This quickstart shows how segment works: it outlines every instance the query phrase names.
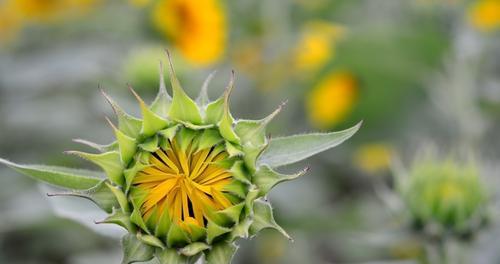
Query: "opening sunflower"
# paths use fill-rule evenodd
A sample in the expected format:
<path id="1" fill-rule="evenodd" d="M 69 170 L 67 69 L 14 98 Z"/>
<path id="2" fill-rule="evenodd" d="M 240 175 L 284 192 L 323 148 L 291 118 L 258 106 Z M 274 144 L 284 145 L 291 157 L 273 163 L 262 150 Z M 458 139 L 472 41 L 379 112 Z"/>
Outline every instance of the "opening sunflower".
<path id="1" fill-rule="evenodd" d="M 199 135 L 192 131 L 188 135 L 184 134 L 184 139 L 180 139 L 181 134 L 170 140 L 166 140 L 162 147 L 149 156 L 149 165 L 137 174 L 133 181 L 133 186 L 145 195 L 140 204 L 140 210 L 145 221 L 159 222 L 161 215 L 168 214 L 171 221 L 189 232 L 188 223 L 205 228 L 212 212 L 226 209 L 238 202 L 237 198 L 229 193 L 225 189 L 233 180 L 233 175 L 228 169 L 224 168 L 223 163 L 229 156 L 222 144 L 207 145 L 203 146 L 199 144 Z"/>

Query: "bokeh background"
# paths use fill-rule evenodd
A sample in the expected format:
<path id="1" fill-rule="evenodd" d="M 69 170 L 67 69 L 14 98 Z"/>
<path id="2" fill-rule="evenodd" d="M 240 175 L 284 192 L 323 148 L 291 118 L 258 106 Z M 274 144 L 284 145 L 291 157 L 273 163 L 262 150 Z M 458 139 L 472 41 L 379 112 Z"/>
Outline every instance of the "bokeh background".
<path id="1" fill-rule="evenodd" d="M 500 174 L 500 0 L 258 0 L 252 1 L 201 0 L 0 0 L 0 156 L 23 163 L 39 163 L 95 168 L 81 160 L 63 154 L 63 150 L 82 149 L 71 139 L 80 138 L 107 144 L 113 136 L 103 117 L 113 113 L 98 91 L 99 85 L 137 115 L 140 110 L 125 85 L 130 84 L 145 98 L 152 99 L 158 87 L 158 62 L 166 59 L 164 49 L 171 50 L 179 78 L 190 95 L 195 96 L 207 75 L 218 70 L 210 86 L 210 94 L 213 99 L 222 92 L 233 68 L 238 79 L 231 106 L 237 118 L 264 117 L 287 99 L 286 108 L 271 126 L 269 132 L 273 137 L 295 133 L 346 129 L 364 119 L 363 129 L 343 145 L 299 164 L 295 169 L 310 166 L 311 170 L 304 178 L 276 187 L 268 198 L 274 203 L 277 219 L 296 241 L 292 243 L 272 229 L 249 241 L 242 241 L 234 263 L 414 263 L 425 262 L 423 244 L 411 231 L 404 218 L 393 210 L 391 160 L 408 165 L 420 149 L 430 147 L 445 155 L 450 152 L 473 153 L 492 198 L 492 222 L 465 248 L 473 263 L 500 263 L 498 240 L 500 229 L 495 220 L 495 204 Z M 45 194 L 54 190 L 0 166 L 0 263 L 76 263 L 120 263 L 119 229 L 92 224 L 105 217 L 92 204 L 73 198 L 47 198 Z"/>

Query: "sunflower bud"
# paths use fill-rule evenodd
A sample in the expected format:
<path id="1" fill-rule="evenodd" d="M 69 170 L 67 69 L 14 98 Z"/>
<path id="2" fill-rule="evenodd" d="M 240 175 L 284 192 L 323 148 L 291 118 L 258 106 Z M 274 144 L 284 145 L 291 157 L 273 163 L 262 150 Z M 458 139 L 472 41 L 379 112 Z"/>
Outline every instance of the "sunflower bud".
<path id="1" fill-rule="evenodd" d="M 442 162 L 429 159 L 415 163 L 409 173 L 409 177 L 400 186 L 401 194 L 414 222 L 417 227 L 421 227 L 427 234 L 434 235 L 452 234 L 458 237 L 468 235 L 477 230 L 484 222 L 486 214 L 487 195 L 484 187 L 480 179 L 478 170 L 473 164 L 460 164 L 450 160 Z"/>
<path id="2" fill-rule="evenodd" d="M 123 239 L 124 255 L 123 263 L 147 261 L 155 257 L 162 263 L 192 263 L 203 255 L 208 263 L 229 263 L 236 249 L 235 240 L 252 236 L 264 228 L 274 228 L 290 239 L 289 235 L 275 222 L 271 205 L 263 197 L 278 183 L 294 179 L 304 174 L 307 168 L 291 175 L 285 175 L 274 171 L 275 167 L 293 163 L 338 145 L 353 135 L 361 125 L 339 132 L 307 134 L 270 140 L 266 135 L 265 127 L 283 109 L 281 104 L 271 115 L 259 120 L 235 120 L 229 110 L 229 98 L 234 85 L 234 73 L 222 97 L 212 101 L 207 98 L 207 87 L 211 76 L 207 79 L 197 100 L 193 100 L 185 93 L 176 77 L 170 61 L 170 79 L 173 92 L 172 98 L 167 92 L 163 80 L 163 70 L 160 64 L 160 91 L 151 105 L 147 105 L 134 90 L 129 88 L 141 107 L 142 119 L 130 116 L 103 91 L 103 94 L 116 113 L 118 124 L 107 120 L 116 137 L 116 141 L 108 145 L 100 145 L 79 139 L 75 141 L 96 148 L 100 153 L 71 152 L 100 166 L 108 177 L 101 179 L 93 172 L 54 167 L 17 164 L 0 159 L 0 163 L 4 163 L 20 172 L 57 186 L 75 190 L 74 195 L 91 199 L 111 216 L 100 222 L 120 225 L 129 232 Z"/>

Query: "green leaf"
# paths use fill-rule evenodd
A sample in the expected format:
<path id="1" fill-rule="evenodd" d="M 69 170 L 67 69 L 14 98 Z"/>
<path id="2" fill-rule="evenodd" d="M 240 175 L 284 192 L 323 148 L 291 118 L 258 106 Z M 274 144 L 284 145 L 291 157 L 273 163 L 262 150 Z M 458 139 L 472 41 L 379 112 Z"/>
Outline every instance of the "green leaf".
<path id="1" fill-rule="evenodd" d="M 210 100 L 208 94 L 208 86 L 211 81 L 215 75 L 216 73 L 216 71 L 214 71 L 208 75 L 203 84 L 201 88 L 200 93 L 196 100 L 197 104 L 203 108 L 205 108 L 209 102 Z"/>
<path id="2" fill-rule="evenodd" d="M 152 153 L 157 151 L 159 148 L 159 137 L 157 136 L 153 136 L 144 141 L 143 143 L 139 144 L 139 148 L 140 148 L 145 151 L 150 152 Z"/>
<path id="3" fill-rule="evenodd" d="M 161 240 L 154 236 L 150 235 L 146 235 L 139 233 L 137 233 L 137 238 L 143 242 L 149 245 L 163 249 L 165 248 L 165 246 Z"/>
<path id="4" fill-rule="evenodd" d="M 188 264 L 189 262 L 189 258 L 178 253 L 177 250 L 171 248 L 167 248 L 163 250 L 157 250 L 155 254 L 156 258 L 159 260 L 160 264 Z"/>
<path id="5" fill-rule="evenodd" d="M 231 77 L 230 82 L 224 94 L 224 98 L 223 113 L 220 121 L 218 124 L 220 135 L 230 142 L 236 144 L 240 144 L 240 139 L 236 133 L 234 132 L 233 127 L 234 120 L 229 110 L 229 98 L 232 90 L 234 86 L 234 71 Z"/>
<path id="6" fill-rule="evenodd" d="M 69 189 L 82 190 L 86 190 L 95 187 L 103 180 L 103 176 L 101 173 L 87 170 L 72 169 L 63 167 L 39 165 L 20 165 L 0 158 L 0 163 L 5 165 L 17 171 L 22 174 L 26 175 L 55 186 Z"/>
<path id="7" fill-rule="evenodd" d="M 224 98 L 223 96 L 208 104 L 205 113 L 205 124 L 214 124 L 214 125 L 218 124 L 221 119 L 224 112 Z"/>
<path id="8" fill-rule="evenodd" d="M 164 73 L 163 66 L 162 62 L 160 60 L 159 67 L 159 78 L 160 82 L 159 91 L 155 99 L 151 105 L 151 110 L 158 115 L 163 118 L 167 118 L 169 109 L 170 107 L 172 98 L 171 98 L 166 89 L 164 77 Z"/>
<path id="9" fill-rule="evenodd" d="M 289 175 L 281 174 L 273 170 L 269 166 L 263 165 L 265 166 L 260 167 L 258 171 L 253 175 L 253 183 L 258 187 L 259 191 L 259 195 L 263 196 L 267 194 L 270 190 L 272 188 L 279 183 L 295 179 L 305 174 L 309 169 L 308 167 L 302 170 L 297 173 Z"/>
<path id="10" fill-rule="evenodd" d="M 259 165 L 268 165 L 271 167 L 277 167 L 297 162 L 334 147 L 340 144 L 355 134 L 361 126 L 362 122 L 359 122 L 356 126 L 339 132 L 323 133 L 318 133 L 298 135 L 273 139 L 270 142 L 269 146 L 262 154 L 258 162 Z"/>
<path id="11" fill-rule="evenodd" d="M 206 129 L 200 137 L 200 141 L 198 145 L 198 149 L 201 150 L 212 147 L 213 146 L 219 143 L 223 140 L 219 133 L 216 129 Z"/>
<path id="12" fill-rule="evenodd" d="M 208 244 L 212 244 L 213 240 L 218 237 L 231 231 L 231 229 L 221 226 L 210 220 L 208 220 L 207 231 L 207 240 Z"/>
<path id="13" fill-rule="evenodd" d="M 89 141 L 84 139 L 78 138 L 79 139 L 74 139 L 72 140 L 73 142 L 88 146 L 97 150 L 100 152 L 103 152 L 114 151 L 118 149 L 118 143 L 119 142 L 115 141 L 109 144 L 100 144 Z"/>
<path id="14" fill-rule="evenodd" d="M 221 242 L 214 245 L 211 250 L 206 253 L 206 258 L 207 264 L 227 264 L 231 263 L 231 261 L 238 247 L 232 243 L 222 242 Z"/>
<path id="15" fill-rule="evenodd" d="M 289 236 L 285 230 L 276 223 L 273 215 L 273 211 L 271 205 L 267 202 L 259 200 L 255 200 L 253 210 L 254 215 L 253 216 L 253 221 L 250 227 L 249 231 L 251 235 L 255 235 L 261 230 L 267 228 L 272 228 L 277 230 L 287 238 L 292 241 L 294 240 Z"/>
<path id="16" fill-rule="evenodd" d="M 67 151 L 66 154 L 73 154 L 90 161 L 101 167 L 105 172 L 110 180 L 114 183 L 118 185 L 123 185 L 124 182 L 123 171 L 120 154 L 115 151 L 97 154 L 88 153 L 77 151 Z"/>
<path id="17" fill-rule="evenodd" d="M 109 96 L 101 89 L 101 92 L 113 109 L 118 119 L 118 127 L 120 131 L 131 137 L 136 138 L 139 134 L 142 126 L 142 122 L 141 120 L 130 115 L 123 111 L 121 107 Z"/>
<path id="18" fill-rule="evenodd" d="M 121 210 L 125 213 L 129 213 L 130 211 L 130 209 L 128 201 L 125 195 L 121 189 L 110 184 L 106 183 L 107 187 L 109 188 L 116 198 L 120 206 Z"/>
<path id="19" fill-rule="evenodd" d="M 124 252 L 122 264 L 128 264 L 138 262 L 142 262 L 152 260 L 154 252 L 154 248 L 142 242 L 133 234 L 126 234 L 122 239 L 122 244 Z"/>
<path id="20" fill-rule="evenodd" d="M 173 97 L 172 102 L 169 113 L 170 118 L 184 121 L 189 122 L 195 125 L 200 125 L 202 122 L 202 118 L 199 111 L 198 107 L 194 101 L 185 93 L 180 84 L 175 74 L 170 55 L 168 55 L 169 63 L 169 69 L 170 77 L 173 93 Z"/>
<path id="21" fill-rule="evenodd" d="M 136 139 L 128 136 L 117 128 L 116 127 L 106 116 L 106 119 L 113 130 L 115 134 L 119 148 L 121 159 L 123 164 L 128 164 L 136 153 L 137 145 Z"/>
<path id="22" fill-rule="evenodd" d="M 189 239 L 187 234 L 186 233 L 179 225 L 175 223 L 171 223 L 171 225 L 169 231 L 167 235 L 167 246 L 170 247 L 178 247 L 183 246 L 189 243 Z"/>
<path id="23" fill-rule="evenodd" d="M 253 221 L 251 218 L 245 218 L 245 219 L 234 226 L 229 238 L 229 241 L 233 241 L 238 238 L 245 238 L 245 239 L 249 237 L 249 229 Z"/>
<path id="24" fill-rule="evenodd" d="M 248 144 L 255 146 L 261 146 L 265 145 L 267 140 L 266 135 L 265 129 L 268 123 L 278 114 L 282 111 L 282 109 L 286 102 L 283 102 L 276 110 L 266 117 L 260 120 L 238 120 L 235 126 L 235 131 L 237 135 L 241 138 L 243 145 Z"/>
<path id="25" fill-rule="evenodd" d="M 194 242 L 196 243 L 192 243 L 184 247 L 179 250 L 180 253 L 186 256 L 193 256 L 205 250 L 210 248 L 210 246 L 205 243 L 201 242 Z"/>
<path id="26" fill-rule="evenodd" d="M 121 226 L 131 233 L 135 233 L 136 231 L 136 227 L 131 223 L 129 215 L 126 214 L 121 211 L 115 211 L 115 212 L 102 221 L 97 221 L 94 223 L 99 224 L 115 224 Z"/>
<path id="27" fill-rule="evenodd" d="M 82 198 L 87 199 L 95 203 L 101 209 L 108 213 L 112 213 L 114 208 L 118 208 L 120 206 L 115 196 L 112 192 L 107 185 L 107 180 L 103 180 L 94 187 L 87 190 L 59 193 L 49 193 L 48 196 L 67 196 L 78 197 Z"/>
<path id="28" fill-rule="evenodd" d="M 163 136 L 165 138 L 171 140 L 173 139 L 177 132 L 182 126 L 178 124 L 160 131 L 159 130 L 159 134 Z"/>
<path id="29" fill-rule="evenodd" d="M 138 101 L 139 102 L 143 119 L 142 124 L 141 132 L 145 137 L 149 137 L 155 135 L 158 131 L 163 129 L 168 126 L 169 122 L 165 119 L 159 116 L 150 109 L 149 108 L 138 94 L 130 87 L 130 91 L 131 91 Z"/>

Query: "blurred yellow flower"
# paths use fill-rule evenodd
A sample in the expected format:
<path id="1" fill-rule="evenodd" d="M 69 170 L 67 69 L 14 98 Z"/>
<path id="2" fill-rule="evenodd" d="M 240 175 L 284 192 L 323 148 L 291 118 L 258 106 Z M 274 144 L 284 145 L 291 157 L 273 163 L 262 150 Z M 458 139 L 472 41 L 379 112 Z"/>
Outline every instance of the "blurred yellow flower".
<path id="1" fill-rule="evenodd" d="M 357 149 L 354 155 L 354 161 L 355 165 L 365 172 L 370 173 L 375 173 L 385 171 L 389 168 L 394 152 L 392 147 L 385 143 L 372 143 L 368 144 L 365 144 Z"/>
<path id="2" fill-rule="evenodd" d="M 11 12 L 18 14 L 22 19 L 35 22 L 46 22 L 56 20 L 62 18 L 72 17 L 76 13 L 82 13 L 95 6 L 95 4 L 100 0 L 10 0 L 8 3 L 11 9 Z"/>
<path id="3" fill-rule="evenodd" d="M 294 61 L 298 70 L 314 71 L 323 66 L 335 56 L 335 42 L 341 37 L 345 30 L 340 26 L 329 22 L 321 21 L 313 21 L 306 24 L 302 30 L 302 35 L 294 51 L 295 52 Z"/>
<path id="4" fill-rule="evenodd" d="M 310 120 L 314 126 L 321 128 L 328 128 L 344 120 L 344 119 L 352 110 L 357 99 L 358 89 L 357 82 L 352 74 L 348 72 L 333 72 L 329 74 L 314 87 L 308 96 L 307 101 L 307 109 Z"/>
<path id="5" fill-rule="evenodd" d="M 155 25 L 166 37 L 170 38 L 176 48 L 178 48 L 186 59 L 195 65 L 204 66 L 217 62 L 223 54 L 226 46 L 227 24 L 225 13 L 221 2 L 217 0 L 160 0 L 154 9 L 153 14 L 153 20 Z"/>
<path id="6" fill-rule="evenodd" d="M 22 27 L 22 25 L 21 21 L 15 13 L 11 12 L 11 10 L 6 6 L 0 6 L 0 44 L 4 43 L 14 38 Z"/>
<path id="7" fill-rule="evenodd" d="M 496 29 L 500 27 L 500 0 L 479 0 L 473 4 L 469 10 L 469 19 L 472 25 L 478 29 L 488 31 Z"/>
<path id="8" fill-rule="evenodd" d="M 38 21 L 46 21 L 54 18 L 61 15 L 61 13 L 64 9 L 65 5 L 64 6 L 65 0 L 46 0 L 42 1 L 38 0 L 11 0 L 10 4 L 12 8 L 12 12 L 16 13 L 24 19 Z"/>

